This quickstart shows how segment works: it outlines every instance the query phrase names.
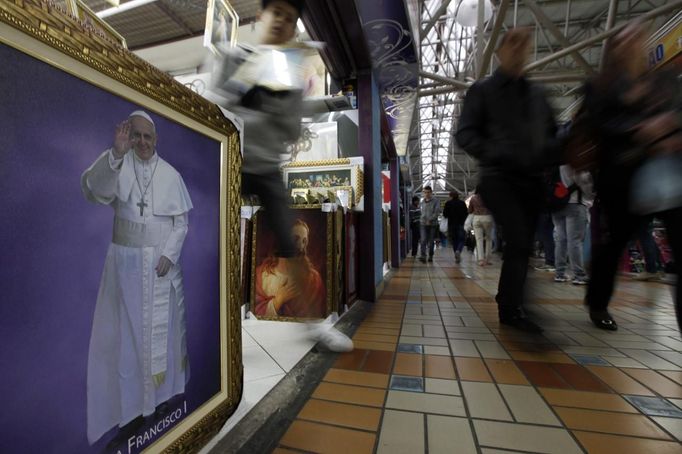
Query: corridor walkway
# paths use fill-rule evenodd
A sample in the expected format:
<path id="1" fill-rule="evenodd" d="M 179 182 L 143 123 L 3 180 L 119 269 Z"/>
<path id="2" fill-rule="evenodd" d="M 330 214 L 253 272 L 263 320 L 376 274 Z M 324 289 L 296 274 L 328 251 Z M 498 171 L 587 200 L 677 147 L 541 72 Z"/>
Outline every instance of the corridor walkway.
<path id="1" fill-rule="evenodd" d="M 591 325 L 581 304 L 584 288 L 552 282 L 553 274 L 529 271 L 532 304 L 527 307 L 546 330 L 544 335 L 529 335 L 498 325 L 494 300 L 500 259 L 489 268 L 476 267 L 468 254 L 461 266 L 454 263 L 452 251 L 441 249 L 434 264 L 422 264 L 409 258 L 393 276 L 379 301 L 354 335 L 355 352 L 340 355 L 281 440 L 276 453 L 308 452 L 325 453 L 476 453 L 493 454 L 513 452 L 623 454 L 682 453 L 682 341 L 677 330 L 669 286 L 658 283 L 640 283 L 622 279 L 611 311 L 621 327 L 616 333 L 600 331 Z"/>

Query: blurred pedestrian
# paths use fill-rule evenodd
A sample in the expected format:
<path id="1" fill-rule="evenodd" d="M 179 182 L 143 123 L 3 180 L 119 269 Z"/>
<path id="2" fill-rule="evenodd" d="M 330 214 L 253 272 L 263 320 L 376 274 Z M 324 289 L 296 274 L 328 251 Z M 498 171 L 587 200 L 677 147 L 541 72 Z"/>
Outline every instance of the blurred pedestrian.
<path id="1" fill-rule="evenodd" d="M 478 260 L 478 266 L 491 265 L 490 259 L 492 252 L 493 236 L 492 238 L 493 224 L 493 217 L 490 212 L 485 206 L 479 192 L 480 188 L 476 188 L 476 194 L 470 200 L 468 210 L 473 216 L 473 226 L 476 243 L 476 249 Z"/>
<path id="2" fill-rule="evenodd" d="M 682 123 L 680 119 L 680 92 L 675 75 L 662 71 L 647 74 L 647 55 L 644 28 L 638 24 L 632 24 L 612 38 L 607 45 L 603 70 L 596 78 L 586 84 L 584 106 L 586 123 L 597 144 L 597 194 L 607 223 L 607 235 L 593 250 L 592 278 L 589 283 L 586 299 L 592 322 L 600 329 L 617 330 L 617 324 L 607 310 L 613 291 L 619 260 L 627 243 L 648 219 L 647 215 L 654 214 L 665 222 L 675 261 L 675 267 L 679 277 L 682 266 L 682 215 L 679 198 L 661 197 L 673 186 L 679 185 L 682 147 Z M 654 207 L 643 213 L 632 202 L 652 194 Z M 656 165 L 667 162 L 644 180 L 640 176 L 651 164 Z M 675 298 L 678 323 L 680 323 L 680 287 L 677 286 Z"/>
<path id="3" fill-rule="evenodd" d="M 530 54 L 531 37 L 529 29 L 511 29 L 502 38 L 496 52 L 501 64 L 491 77 L 477 82 L 470 87 L 466 96 L 456 138 L 459 145 L 479 161 L 480 183 L 480 196 L 493 215 L 498 226 L 504 229 L 505 247 L 497 297 L 500 323 L 531 332 L 542 332 L 541 328 L 525 317 L 522 307 L 524 288 L 537 220 L 543 201 L 543 171 L 547 164 L 557 162 L 558 146 L 556 126 L 551 109 L 542 90 L 524 77 L 524 67 Z"/>
<path id="4" fill-rule="evenodd" d="M 293 78 L 270 77 L 282 68 L 276 68 L 277 59 L 287 55 L 281 49 L 301 49 L 300 45 L 294 42 L 297 22 L 302 12 L 304 0 L 262 0 L 262 10 L 258 16 L 262 25 L 259 45 L 255 48 L 240 46 L 222 54 L 214 64 L 211 85 L 211 99 L 240 117 L 244 123 L 244 152 L 242 164 L 242 195 L 256 195 L 265 209 L 263 215 L 268 226 L 275 236 L 277 248 L 276 252 L 277 262 L 286 272 L 292 300 L 298 298 L 306 286 L 308 275 L 305 256 L 300 254 L 292 234 L 295 230 L 289 205 L 290 198 L 285 187 L 280 169 L 282 162 L 281 156 L 286 153 L 286 144 L 297 140 L 299 136 L 303 106 L 302 84 L 297 84 Z M 327 329 L 321 324 L 310 324 L 310 336 L 332 351 L 349 351 L 353 349 L 353 341 L 335 328 Z M 316 308 L 310 307 L 310 317 L 318 316 Z M 254 81 L 257 74 L 263 75 Z"/>
<path id="5" fill-rule="evenodd" d="M 460 199 L 459 193 L 455 191 L 451 191 L 449 195 L 450 199 L 445 204 L 443 212 L 443 216 L 448 219 L 448 233 L 451 241 L 455 256 L 456 263 L 461 263 L 461 252 L 464 246 L 465 238 L 465 234 L 463 226 L 468 214 L 468 210 L 465 202 Z"/>
<path id="6" fill-rule="evenodd" d="M 438 217 L 440 214 L 440 204 L 438 200 L 434 198 L 431 186 L 426 185 L 423 189 L 423 193 L 424 197 L 420 204 L 421 218 L 420 216 L 421 239 L 421 252 L 419 260 L 425 264 L 427 260 L 426 253 L 428 248 L 428 262 L 433 262 L 434 248 L 434 242 L 438 229 Z"/>

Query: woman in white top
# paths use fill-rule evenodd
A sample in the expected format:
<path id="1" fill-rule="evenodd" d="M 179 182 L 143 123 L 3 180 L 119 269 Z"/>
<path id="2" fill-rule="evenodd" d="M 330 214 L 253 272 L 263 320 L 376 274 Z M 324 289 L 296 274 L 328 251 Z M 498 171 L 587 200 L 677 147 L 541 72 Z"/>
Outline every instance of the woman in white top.
<path id="1" fill-rule="evenodd" d="M 473 225 L 476 242 L 476 248 L 479 266 L 491 265 L 490 259 L 492 252 L 492 240 L 493 218 L 490 212 L 485 206 L 481 198 L 477 189 L 475 194 L 470 200 L 468 209 L 469 213 L 473 214 Z"/>

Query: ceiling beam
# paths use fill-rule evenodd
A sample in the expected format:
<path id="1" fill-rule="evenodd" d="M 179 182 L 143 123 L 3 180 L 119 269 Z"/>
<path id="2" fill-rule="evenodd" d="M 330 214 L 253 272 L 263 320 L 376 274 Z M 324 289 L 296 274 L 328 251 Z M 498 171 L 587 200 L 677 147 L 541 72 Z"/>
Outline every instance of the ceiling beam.
<path id="1" fill-rule="evenodd" d="M 499 35 L 504 24 L 507 10 L 512 0 L 502 0 L 497 11 L 497 16 L 495 20 L 490 38 L 483 53 L 483 58 L 478 73 L 479 80 L 487 72 L 490 65 L 497 41 Z"/>
<path id="2" fill-rule="evenodd" d="M 455 87 L 464 89 L 468 88 L 471 84 L 466 82 L 436 74 L 427 72 L 422 70 L 419 71 L 419 76 L 430 79 L 450 85 Z"/>
<path id="3" fill-rule="evenodd" d="M 440 18 L 446 12 L 451 0 L 443 0 L 440 6 L 436 11 L 424 28 L 420 32 L 421 39 L 425 38 L 433 27 L 437 22 Z"/>
<path id="4" fill-rule="evenodd" d="M 532 12 L 535 17 L 545 29 L 547 29 L 554 38 L 565 48 L 570 47 L 571 44 L 549 17 L 543 12 L 534 0 L 525 0 L 525 3 Z M 590 75 L 594 74 L 594 70 L 592 67 L 577 50 L 570 53 L 577 65 L 583 68 Z"/>
<path id="5" fill-rule="evenodd" d="M 526 66 L 526 71 L 542 67 L 551 62 L 589 46 L 597 42 L 602 41 L 616 34 L 633 22 L 631 21 L 617 25 L 610 29 L 601 33 L 595 35 L 583 41 L 567 47 L 544 58 L 538 60 Z M 635 20 L 642 21 L 647 21 L 682 7 L 682 0 L 673 0 L 668 3 L 660 7 L 638 16 Z"/>

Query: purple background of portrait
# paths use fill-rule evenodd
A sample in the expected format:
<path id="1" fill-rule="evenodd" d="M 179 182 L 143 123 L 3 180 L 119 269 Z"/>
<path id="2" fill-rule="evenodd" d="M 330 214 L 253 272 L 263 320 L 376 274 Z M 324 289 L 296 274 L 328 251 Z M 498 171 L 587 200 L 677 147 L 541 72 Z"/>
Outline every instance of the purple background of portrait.
<path id="1" fill-rule="evenodd" d="M 81 174 L 113 142 L 114 126 L 140 107 L 4 45 L 0 45 L 0 88 L 3 96 L 0 105 L 0 206 L 0 248 L 3 257 L 0 269 L 0 391 L 0 452 L 61 453 L 100 452 L 115 430 L 90 448 L 86 438 L 86 382 L 88 350 L 97 293 L 112 229 L 113 209 L 85 202 L 80 185 Z M 157 125 L 159 154 L 182 174 L 195 208 L 189 213 L 189 230 L 181 255 L 184 279 L 190 378 L 185 394 L 189 414 L 220 390 L 219 256 L 220 144 L 150 111 Z"/>
<path id="2" fill-rule="evenodd" d="M 327 294 L 333 290 L 327 287 L 327 218 L 328 214 L 321 211 L 318 207 L 317 209 L 291 209 L 291 220 L 294 222 L 299 219 L 307 223 L 310 230 L 307 252 L 308 257 L 313 266 L 319 273 Z M 276 250 L 276 245 L 274 235 L 265 222 L 264 212 L 257 214 L 256 247 L 256 268 L 261 265 L 266 258 Z M 250 310 L 255 312 L 255 301 L 252 301 Z M 256 280 L 254 276 L 250 285 L 255 286 Z"/>

